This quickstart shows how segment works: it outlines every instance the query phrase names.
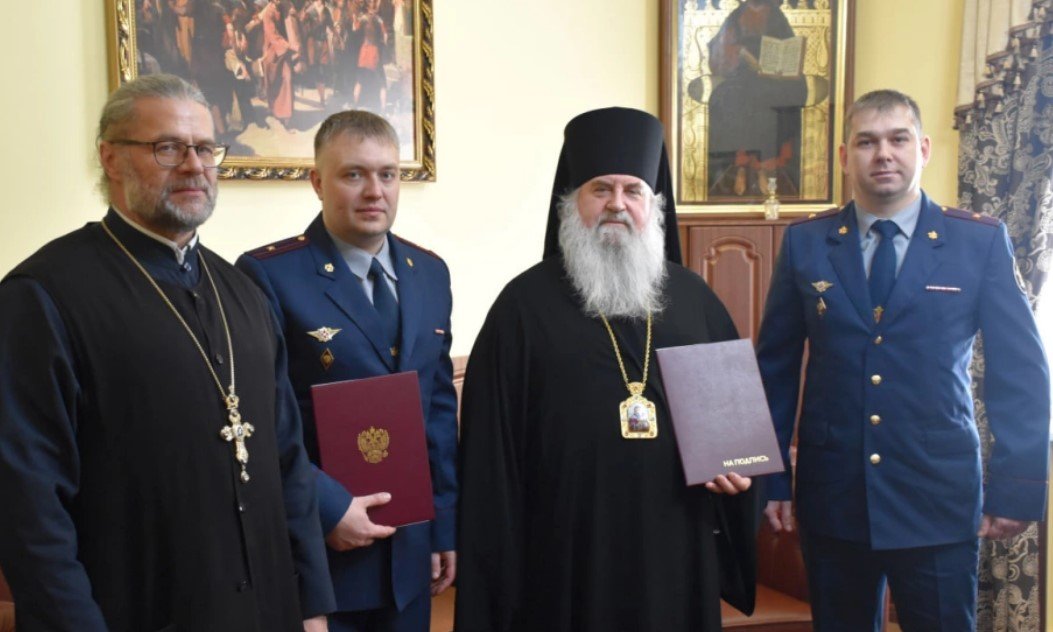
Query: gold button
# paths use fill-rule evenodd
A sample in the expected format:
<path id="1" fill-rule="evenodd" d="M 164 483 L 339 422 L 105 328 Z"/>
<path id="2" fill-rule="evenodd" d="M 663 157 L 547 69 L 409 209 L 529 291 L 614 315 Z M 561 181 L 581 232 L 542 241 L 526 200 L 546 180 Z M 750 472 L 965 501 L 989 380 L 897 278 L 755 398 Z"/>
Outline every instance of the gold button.
<path id="1" fill-rule="evenodd" d="M 875 453 L 870 456 L 870 462 L 874 465 L 878 465 L 881 461 L 881 457 L 879 454 Z"/>
<path id="2" fill-rule="evenodd" d="M 882 377 L 876 374 L 871 377 L 871 383 L 875 385 L 879 385 L 882 381 Z"/>
<path id="3" fill-rule="evenodd" d="M 880 416 L 875 414 L 870 416 L 870 422 L 871 424 L 876 426 L 876 425 L 880 424 L 881 420 Z"/>
<path id="4" fill-rule="evenodd" d="M 874 345 L 879 345 L 883 343 L 883 336 L 879 335 L 874 339 Z"/>

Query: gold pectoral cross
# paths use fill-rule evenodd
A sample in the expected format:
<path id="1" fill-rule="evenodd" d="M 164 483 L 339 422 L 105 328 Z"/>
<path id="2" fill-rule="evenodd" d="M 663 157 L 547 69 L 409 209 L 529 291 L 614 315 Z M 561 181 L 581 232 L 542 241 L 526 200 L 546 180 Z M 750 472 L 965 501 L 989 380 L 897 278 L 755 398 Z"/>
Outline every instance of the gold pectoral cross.
<path id="1" fill-rule="evenodd" d="M 229 425 L 222 428 L 220 434 L 221 438 L 228 442 L 233 442 L 235 446 L 235 459 L 241 466 L 240 478 L 245 484 L 251 479 L 246 469 L 249 456 L 245 443 L 254 433 L 254 426 L 247 422 L 243 422 L 238 408 L 239 400 L 232 387 L 230 393 L 226 398 Z"/>

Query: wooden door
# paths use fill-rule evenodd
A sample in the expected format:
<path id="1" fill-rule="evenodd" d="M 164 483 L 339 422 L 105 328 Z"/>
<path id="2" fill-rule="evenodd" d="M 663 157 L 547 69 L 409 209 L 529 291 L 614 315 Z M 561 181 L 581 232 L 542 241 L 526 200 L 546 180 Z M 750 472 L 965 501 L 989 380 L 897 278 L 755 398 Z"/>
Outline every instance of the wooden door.
<path id="1" fill-rule="evenodd" d="M 730 313 L 741 336 L 749 336 L 756 342 L 775 259 L 785 221 L 771 222 L 760 220 L 726 220 L 684 215 L 680 219 L 685 266 L 699 273 L 722 300 Z"/>

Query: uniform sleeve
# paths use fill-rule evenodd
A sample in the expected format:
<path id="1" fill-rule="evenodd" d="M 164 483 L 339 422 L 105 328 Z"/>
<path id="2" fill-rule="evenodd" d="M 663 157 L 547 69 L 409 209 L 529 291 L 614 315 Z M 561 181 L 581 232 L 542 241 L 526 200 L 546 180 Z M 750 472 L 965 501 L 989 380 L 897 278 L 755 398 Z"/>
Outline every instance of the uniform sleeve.
<path id="1" fill-rule="evenodd" d="M 791 239 L 792 229 L 787 229 L 784 235 L 766 303 L 757 346 L 758 362 L 783 461 L 786 465 L 786 472 L 769 476 L 765 482 L 768 500 L 790 500 L 792 493 L 792 471 L 789 450 L 794 431 L 800 387 L 801 366 L 806 332 L 800 295 L 796 288 L 792 266 Z"/>
<path id="2" fill-rule="evenodd" d="M 323 534 L 329 534 L 345 515 L 353 499 L 353 495 L 337 481 L 326 474 L 312 462 L 310 466 L 314 472 L 315 488 L 319 517 Z M 248 276 L 263 292 L 271 306 L 279 331 L 286 333 L 286 325 L 283 310 L 267 274 L 262 265 L 255 259 L 247 255 L 241 255 L 236 263 L 236 267 Z"/>
<path id="3" fill-rule="evenodd" d="M 286 347 L 284 342 L 281 316 L 273 292 L 263 273 L 251 258 L 242 255 L 236 265 L 261 287 L 271 307 L 269 311 L 277 340 L 277 351 L 275 359 L 276 406 L 275 417 L 286 514 L 294 563 L 299 579 L 300 601 L 303 617 L 308 618 L 336 610 L 335 598 L 326 556 L 322 528 L 319 519 L 319 503 L 316 491 L 318 471 L 310 462 L 303 444 L 302 422 L 296 397 L 288 376 Z"/>
<path id="4" fill-rule="evenodd" d="M 438 368 L 435 373 L 430 408 L 427 412 L 426 436 L 433 490 L 435 518 L 432 524 L 431 545 L 434 552 L 450 551 L 456 549 L 456 517 L 458 497 L 457 466 L 458 433 L 457 414 L 457 397 L 453 382 L 453 370 L 450 350 L 452 341 L 450 315 L 447 313 L 443 329 L 445 331 Z M 444 265 L 446 291 L 448 295 L 448 302 L 451 306 L 449 274 Z"/>
<path id="5" fill-rule="evenodd" d="M 500 297 L 487 318 L 470 354 L 464 390 L 460 455 L 461 496 L 458 514 L 458 575 L 454 628 L 459 632 L 508 632 L 516 618 L 522 600 L 524 563 L 522 558 L 524 550 L 523 516 L 524 510 L 523 467 L 521 429 L 525 427 L 526 408 L 524 399 L 528 388 L 527 337 L 519 322 L 518 311 Z"/>
<path id="6" fill-rule="evenodd" d="M 93 600 L 90 579 L 77 557 L 78 535 L 69 507 L 79 488 L 80 464 L 76 438 L 77 404 L 80 393 L 72 352 L 63 321 L 53 301 L 38 283 L 21 277 L 0 283 L 0 340 L 4 340 L 4 352 L 0 358 L 0 496 L 3 500 L 0 515 L 0 562 L 18 607 L 18 629 L 105 631 L 107 627 L 98 604 Z"/>
<path id="7" fill-rule="evenodd" d="M 1005 225 L 1000 225 L 989 254 L 979 304 L 979 324 L 982 332 L 985 365 L 983 398 L 991 431 L 995 440 L 988 464 L 984 510 L 985 514 L 1019 520 L 1041 520 L 1044 514 L 1047 491 L 1050 409 L 1049 371 L 1031 307 L 1016 282 L 1012 251 Z"/>
<path id="8" fill-rule="evenodd" d="M 318 519 L 318 503 L 315 488 L 316 470 L 309 460 L 303 444 L 302 425 L 297 401 L 287 374 L 287 361 L 284 340 L 275 320 L 278 349 L 275 362 L 276 394 L 276 425 L 286 513 L 295 568 L 299 576 L 300 602 L 304 619 L 335 611 L 336 603 L 326 555 L 321 525 Z"/>

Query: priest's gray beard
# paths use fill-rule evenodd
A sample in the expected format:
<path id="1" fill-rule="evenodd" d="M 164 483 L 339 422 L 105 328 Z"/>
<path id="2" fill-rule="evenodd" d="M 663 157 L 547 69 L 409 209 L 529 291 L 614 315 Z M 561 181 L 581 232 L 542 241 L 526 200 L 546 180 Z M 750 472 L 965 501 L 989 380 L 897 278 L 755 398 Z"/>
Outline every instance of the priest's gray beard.
<path id="1" fill-rule="evenodd" d="M 578 210 L 576 190 L 561 197 L 558 210 L 560 217 L 559 241 L 567 274 L 588 316 L 594 316 L 646 317 L 648 313 L 658 313 L 664 308 L 663 291 L 667 273 L 665 264 L 664 199 L 660 194 L 650 197 L 651 217 L 642 232 L 637 230 L 628 212 L 604 213 L 603 219 L 624 221 L 625 227 L 598 223 L 592 228 L 585 227 Z"/>

